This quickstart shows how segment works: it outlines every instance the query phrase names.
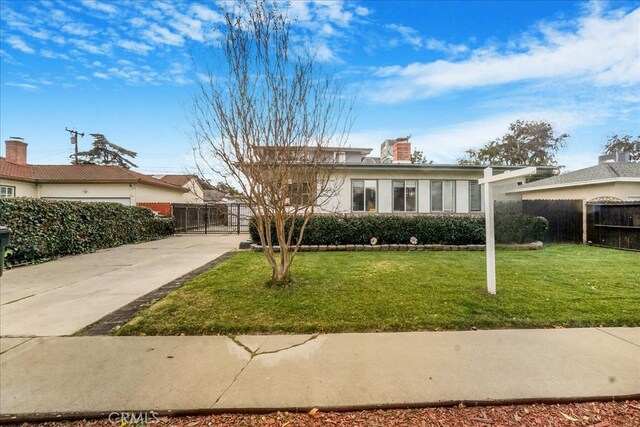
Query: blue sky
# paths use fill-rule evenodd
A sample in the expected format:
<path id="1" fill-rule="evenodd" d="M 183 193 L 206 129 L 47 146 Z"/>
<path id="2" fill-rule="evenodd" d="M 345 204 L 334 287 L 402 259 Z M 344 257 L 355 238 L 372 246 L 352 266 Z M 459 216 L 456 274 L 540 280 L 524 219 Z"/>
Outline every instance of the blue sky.
<path id="1" fill-rule="evenodd" d="M 291 1 L 297 42 L 317 49 L 317 58 L 358 94 L 357 114 L 348 145 L 374 148 L 375 155 L 384 139 L 410 135 L 413 146 L 438 163 L 455 163 L 466 147 L 476 147 L 504 134 L 513 120 L 548 120 L 558 131 L 572 134 L 558 159 L 571 170 L 595 164 L 601 148 L 610 133 L 640 135 L 640 2 L 500 1 L 313 2 Z M 68 127 L 87 133 L 103 133 L 113 142 L 139 153 L 136 162 L 144 173 L 181 173 L 193 168 L 187 114 L 201 71 L 193 62 L 215 48 L 223 3 L 202 1 L 35 1 L 1 0 L 0 134 L 3 141 L 11 136 L 23 136 L 28 143 L 30 164 L 66 164 L 73 148 L 64 129 Z M 88 148 L 92 139 L 87 136 L 80 140 L 80 149 Z"/>

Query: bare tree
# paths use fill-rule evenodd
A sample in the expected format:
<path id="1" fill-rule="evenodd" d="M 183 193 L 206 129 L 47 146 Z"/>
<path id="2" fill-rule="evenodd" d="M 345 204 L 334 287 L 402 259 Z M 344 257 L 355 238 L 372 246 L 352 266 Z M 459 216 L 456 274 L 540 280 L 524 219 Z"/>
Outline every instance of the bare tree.
<path id="1" fill-rule="evenodd" d="M 236 2 L 225 14 L 224 36 L 217 75 L 208 66 L 208 75 L 195 97 L 192 120 L 197 151 L 201 163 L 238 188 L 242 198 L 253 214 L 265 255 L 272 269 L 272 281 L 279 284 L 290 281 L 290 267 L 303 239 L 305 226 L 317 210 L 327 204 L 339 191 L 343 181 L 335 169 L 352 123 L 353 97 L 345 96 L 345 90 L 333 76 L 323 71 L 311 55 L 299 45 L 294 45 L 291 26 L 284 3 L 257 0 Z"/>

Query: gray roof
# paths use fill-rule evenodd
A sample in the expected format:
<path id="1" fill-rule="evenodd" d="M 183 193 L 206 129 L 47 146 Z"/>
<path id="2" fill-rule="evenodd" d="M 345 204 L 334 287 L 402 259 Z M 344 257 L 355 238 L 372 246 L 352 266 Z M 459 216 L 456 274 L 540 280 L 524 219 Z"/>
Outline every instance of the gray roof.
<path id="1" fill-rule="evenodd" d="M 640 181 L 640 163 L 607 163 L 562 174 L 523 185 L 519 189 L 519 191 L 540 187 L 555 186 L 567 186 L 572 184 L 576 184 L 604 180 L 615 180 L 619 178 L 638 178 Z"/>

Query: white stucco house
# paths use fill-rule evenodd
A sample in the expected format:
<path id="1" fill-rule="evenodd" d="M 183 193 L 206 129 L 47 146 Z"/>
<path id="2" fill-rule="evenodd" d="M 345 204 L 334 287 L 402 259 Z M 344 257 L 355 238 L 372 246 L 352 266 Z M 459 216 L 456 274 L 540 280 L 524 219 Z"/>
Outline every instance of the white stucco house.
<path id="1" fill-rule="evenodd" d="M 152 178 L 174 185 L 182 187 L 188 190 L 188 193 L 185 193 L 184 200 L 182 203 L 187 203 L 192 204 L 205 202 L 205 190 L 200 180 L 196 175 L 190 174 L 166 174 L 164 175 L 151 175 Z"/>
<path id="2" fill-rule="evenodd" d="M 6 157 L 0 157 L 0 197 L 30 197 L 55 200 L 64 200 L 90 202 L 114 202 L 132 206 L 148 203 L 185 203 L 191 198 L 189 189 L 176 185 L 130 170 L 118 166 L 92 165 L 33 165 L 27 163 L 27 143 L 17 137 L 6 141 Z"/>
<path id="3" fill-rule="evenodd" d="M 411 144 L 407 138 L 399 138 L 394 140 L 387 140 L 382 143 L 380 157 L 370 157 L 371 148 L 343 148 L 336 155 L 335 173 L 342 181 L 342 187 L 337 195 L 322 203 L 321 211 L 344 213 L 373 214 L 464 214 L 483 212 L 483 199 L 481 187 L 478 182 L 483 176 L 486 165 L 430 164 L 411 164 Z M 525 183 L 525 178 L 516 178 L 494 187 L 495 200 L 520 200 L 520 195 L 511 192 Z M 550 176 L 557 172 L 557 167 L 538 167 L 538 173 L 543 176 Z M 518 166 L 492 166 L 495 174 L 523 168 Z"/>

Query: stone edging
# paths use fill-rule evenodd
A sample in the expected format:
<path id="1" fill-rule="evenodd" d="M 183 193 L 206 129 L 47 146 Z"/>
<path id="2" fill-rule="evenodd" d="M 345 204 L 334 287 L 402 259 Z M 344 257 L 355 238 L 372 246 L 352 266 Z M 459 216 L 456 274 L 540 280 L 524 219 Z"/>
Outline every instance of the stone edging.
<path id="1" fill-rule="evenodd" d="M 383 244 L 379 245 L 300 245 L 299 252 L 339 251 L 485 251 L 485 245 L 448 245 L 434 244 L 424 245 L 418 244 L 414 245 L 408 244 Z M 496 244 L 497 248 L 512 250 L 538 250 L 543 248 L 543 242 L 533 242 L 526 244 Z M 251 244 L 251 250 L 255 252 L 261 252 L 263 249 L 261 245 Z M 275 253 L 280 251 L 279 246 L 274 247 Z"/>
<path id="2" fill-rule="evenodd" d="M 140 297 L 126 305 L 107 315 L 92 324 L 87 326 L 73 334 L 75 336 L 95 336 L 108 335 L 111 330 L 128 322 L 139 312 L 162 298 L 171 292 L 179 288 L 189 280 L 219 264 L 232 256 L 235 252 L 231 251 L 225 253 L 204 265 Z"/>

